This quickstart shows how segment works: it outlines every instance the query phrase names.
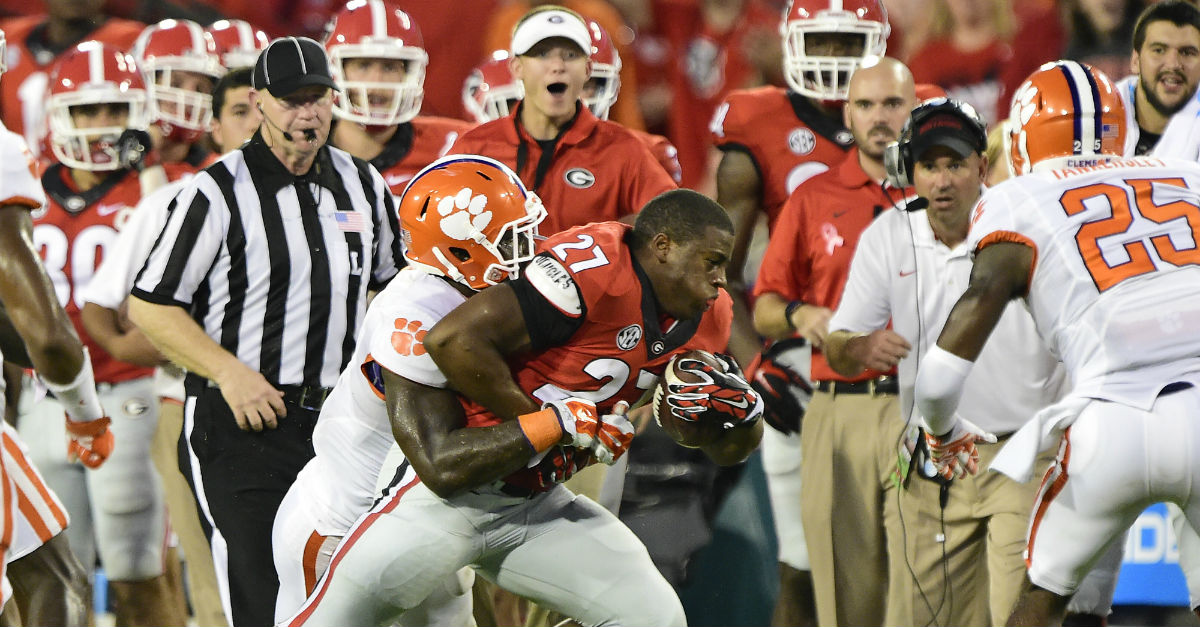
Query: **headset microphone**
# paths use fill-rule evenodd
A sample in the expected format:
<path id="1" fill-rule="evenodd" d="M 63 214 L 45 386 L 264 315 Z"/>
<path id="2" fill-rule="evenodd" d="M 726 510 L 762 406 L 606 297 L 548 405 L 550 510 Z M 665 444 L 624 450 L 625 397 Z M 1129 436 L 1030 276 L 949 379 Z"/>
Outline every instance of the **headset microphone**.
<path id="1" fill-rule="evenodd" d="M 263 118 L 267 123 L 281 133 L 286 140 L 293 143 L 297 143 L 301 140 L 296 138 L 293 133 L 285 131 L 271 120 L 265 113 L 260 104 L 259 109 Z M 310 128 L 302 131 L 304 135 L 304 139 L 309 142 L 315 142 L 317 138 L 317 134 L 315 130 Z"/>

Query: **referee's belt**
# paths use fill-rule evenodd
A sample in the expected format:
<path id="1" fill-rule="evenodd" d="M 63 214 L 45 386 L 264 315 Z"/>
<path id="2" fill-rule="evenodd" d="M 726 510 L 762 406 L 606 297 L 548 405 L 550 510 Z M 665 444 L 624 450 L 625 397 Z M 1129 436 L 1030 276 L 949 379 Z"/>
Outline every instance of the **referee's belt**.
<path id="1" fill-rule="evenodd" d="M 302 385 L 282 385 L 277 387 L 283 392 L 283 400 L 304 409 L 315 411 L 319 411 L 332 389 L 323 387 Z"/>
<path id="2" fill-rule="evenodd" d="M 816 381 L 816 390 L 834 394 L 897 395 L 899 391 L 897 376 L 885 375 L 873 379 L 857 382 L 850 382 L 830 380 Z"/>

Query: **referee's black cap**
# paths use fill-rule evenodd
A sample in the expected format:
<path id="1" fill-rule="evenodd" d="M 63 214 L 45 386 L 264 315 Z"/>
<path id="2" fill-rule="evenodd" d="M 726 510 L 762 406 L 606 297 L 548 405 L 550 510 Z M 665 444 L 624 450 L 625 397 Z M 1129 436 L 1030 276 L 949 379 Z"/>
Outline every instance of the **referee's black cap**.
<path id="1" fill-rule="evenodd" d="M 272 41 L 260 54 L 255 65 L 251 85 L 257 90 L 265 90 L 277 98 L 283 98 L 303 87 L 317 85 L 338 89 L 331 73 L 327 56 L 323 47 L 312 39 L 305 37 L 284 37 Z"/>

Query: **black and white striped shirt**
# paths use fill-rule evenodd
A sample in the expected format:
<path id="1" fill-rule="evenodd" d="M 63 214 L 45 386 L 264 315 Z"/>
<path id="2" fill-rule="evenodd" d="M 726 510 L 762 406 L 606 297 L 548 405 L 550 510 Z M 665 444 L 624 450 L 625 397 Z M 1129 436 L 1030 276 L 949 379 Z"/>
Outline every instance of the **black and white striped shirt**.
<path id="1" fill-rule="evenodd" d="M 377 288 L 396 274 L 402 261 L 393 198 L 386 183 L 373 166 L 333 147 L 322 147 L 309 173 L 299 178 L 290 173 L 256 134 L 249 142 L 195 176 L 173 201 L 170 217 L 134 285 L 133 295 L 148 302 L 185 307 L 211 338 L 274 384 L 332 387 L 353 352 L 355 333 L 364 316 L 367 287 Z M 300 209 L 315 203 L 318 211 Z"/>

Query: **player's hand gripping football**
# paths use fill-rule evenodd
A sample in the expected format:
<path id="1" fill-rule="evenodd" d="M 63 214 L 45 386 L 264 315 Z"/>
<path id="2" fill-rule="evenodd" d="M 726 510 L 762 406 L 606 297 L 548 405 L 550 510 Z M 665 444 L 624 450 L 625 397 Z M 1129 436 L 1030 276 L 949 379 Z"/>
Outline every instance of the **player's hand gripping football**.
<path id="1" fill-rule="evenodd" d="M 977 473 L 979 456 L 976 445 L 979 442 L 995 443 L 997 439 L 995 435 L 984 431 L 972 423 L 960 417 L 950 431 L 941 438 L 925 431 L 925 439 L 930 455 L 930 460 L 933 464 L 937 473 L 944 479 L 949 480 Z"/>
<path id="2" fill-rule="evenodd" d="M 108 428 L 111 423 L 111 419 L 105 416 L 95 420 L 75 422 L 67 415 L 66 420 L 68 459 L 72 461 L 78 460 L 87 467 L 93 469 L 99 468 L 111 454 L 115 445 L 115 440 L 113 434 Z"/>
<path id="3" fill-rule="evenodd" d="M 678 364 L 679 369 L 693 374 L 697 379 L 696 383 L 675 382 L 669 383 L 667 401 L 672 415 L 683 421 L 719 420 L 725 430 L 743 424 L 752 423 L 763 416 L 763 401 L 746 381 L 740 368 L 732 358 L 721 354 L 713 354 L 724 366 L 724 371 L 696 359 L 684 358 Z"/>

